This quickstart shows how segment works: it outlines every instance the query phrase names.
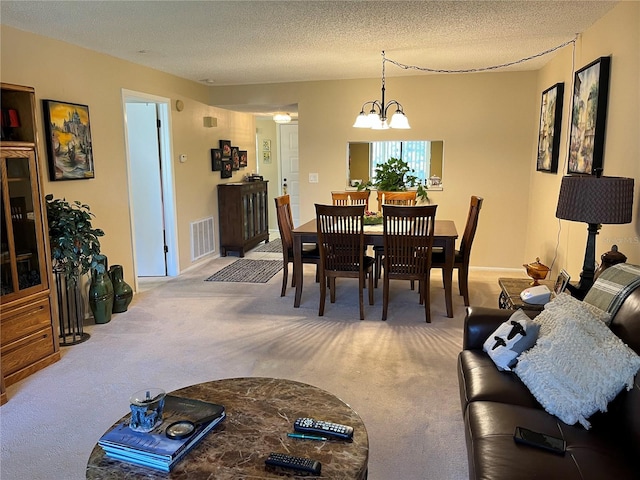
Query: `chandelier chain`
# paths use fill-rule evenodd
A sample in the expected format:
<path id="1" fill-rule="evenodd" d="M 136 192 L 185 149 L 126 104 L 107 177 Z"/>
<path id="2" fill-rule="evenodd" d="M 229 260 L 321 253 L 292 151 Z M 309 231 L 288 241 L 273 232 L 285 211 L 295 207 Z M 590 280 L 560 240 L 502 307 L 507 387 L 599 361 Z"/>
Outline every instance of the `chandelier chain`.
<path id="1" fill-rule="evenodd" d="M 575 44 L 578 38 L 578 34 L 572 39 L 567 41 L 557 46 L 551 48 L 539 53 L 517 60 L 501 64 L 491 66 L 466 69 L 451 70 L 445 69 L 436 69 L 405 64 L 385 57 L 384 51 L 382 51 L 383 63 L 383 86 L 384 84 L 384 66 L 385 62 L 389 62 L 404 70 L 415 70 L 434 73 L 476 73 L 504 68 L 522 63 L 546 55 L 562 48 L 570 44 L 573 44 L 575 49 Z"/>

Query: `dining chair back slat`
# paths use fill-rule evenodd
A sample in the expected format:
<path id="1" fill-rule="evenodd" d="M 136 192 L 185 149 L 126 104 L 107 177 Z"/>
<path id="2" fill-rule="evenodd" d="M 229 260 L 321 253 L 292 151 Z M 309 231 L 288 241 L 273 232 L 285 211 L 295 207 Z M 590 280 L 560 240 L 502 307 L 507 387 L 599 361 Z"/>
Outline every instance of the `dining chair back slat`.
<path id="1" fill-rule="evenodd" d="M 425 305 L 425 320 L 430 323 L 430 304 L 429 285 L 431 261 L 437 205 L 419 206 L 405 206 L 383 205 L 383 236 L 384 270 L 383 297 L 383 314 L 382 319 L 386 321 L 389 299 L 389 280 L 418 280 L 420 285 L 420 299 Z"/>
<path id="2" fill-rule="evenodd" d="M 412 191 L 377 191 L 378 211 L 382 211 L 382 204 L 393 205 L 403 205 L 407 206 L 416 205 L 417 201 L 417 191 L 410 190 Z"/>
<path id="3" fill-rule="evenodd" d="M 364 319 L 363 291 L 366 277 L 369 277 L 369 304 L 373 306 L 373 269 L 374 259 L 365 255 L 364 232 L 363 218 L 365 209 L 364 205 L 354 206 L 345 206 L 323 205 L 316 204 L 317 233 L 320 252 L 320 297 L 319 316 L 323 316 L 325 302 L 327 279 L 330 287 L 331 303 L 335 303 L 335 278 L 340 277 L 359 278 L 359 290 L 360 318 Z"/>
<path id="4" fill-rule="evenodd" d="M 350 205 L 365 205 L 365 210 L 369 211 L 369 201 L 370 191 L 367 190 L 363 191 L 355 191 L 335 192 L 331 192 L 333 205 L 347 206 Z"/>

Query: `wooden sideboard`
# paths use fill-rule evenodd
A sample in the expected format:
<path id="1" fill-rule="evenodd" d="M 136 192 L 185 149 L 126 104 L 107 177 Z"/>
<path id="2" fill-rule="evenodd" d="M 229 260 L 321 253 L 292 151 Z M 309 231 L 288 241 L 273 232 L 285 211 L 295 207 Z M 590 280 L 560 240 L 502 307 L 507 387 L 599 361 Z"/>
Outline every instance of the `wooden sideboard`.
<path id="1" fill-rule="evenodd" d="M 35 122 L 35 94 L 32 88 L 2 83 L 1 103 L 3 116 L 11 118 L 13 127 L 4 122 L 0 144 L 0 210 L 2 214 L 0 252 L 0 359 L 2 366 L 0 386 L 0 403 L 7 401 L 4 387 L 12 384 L 60 359 L 57 331 L 53 321 L 55 309 L 51 288 L 51 261 L 48 240 L 48 231 L 37 154 L 37 138 Z"/>
<path id="2" fill-rule="evenodd" d="M 244 257 L 245 252 L 263 241 L 268 242 L 269 238 L 267 181 L 257 181 L 253 182 L 246 182 L 219 184 L 218 189 L 219 226 L 220 234 L 220 250 L 221 256 L 226 256 L 229 251 L 237 251 L 240 257 Z"/>

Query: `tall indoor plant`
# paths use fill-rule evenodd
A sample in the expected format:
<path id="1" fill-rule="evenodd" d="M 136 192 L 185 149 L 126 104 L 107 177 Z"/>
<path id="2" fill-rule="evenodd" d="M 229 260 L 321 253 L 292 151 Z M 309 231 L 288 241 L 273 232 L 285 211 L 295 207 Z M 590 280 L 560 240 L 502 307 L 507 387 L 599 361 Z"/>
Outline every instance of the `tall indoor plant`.
<path id="1" fill-rule="evenodd" d="M 416 187 L 417 191 L 417 196 L 424 201 L 428 201 L 427 191 L 422 185 L 419 178 L 414 175 L 414 170 L 409 167 L 408 163 L 401 159 L 391 157 L 387 162 L 380 164 L 376 167 L 373 181 L 369 181 L 358 185 L 358 190 L 373 188 L 379 191 L 405 191 L 410 187 Z"/>
<path id="2" fill-rule="evenodd" d="M 91 272 L 92 280 L 89 295 L 89 303 L 97 323 L 106 323 L 110 320 L 113 301 L 113 288 L 106 272 L 106 257 L 100 253 L 100 244 L 99 237 L 104 236 L 104 230 L 92 227 L 92 218 L 96 216 L 90 211 L 90 207 L 77 201 L 71 203 L 63 199 L 54 199 L 52 195 L 46 195 L 46 202 L 50 244 L 55 273 L 64 278 L 68 294 L 72 292 L 78 292 L 81 276 Z M 77 300 L 67 304 L 69 316 L 74 316 L 79 329 L 83 320 L 84 310 L 81 303 Z M 101 290 L 96 292 L 96 286 Z"/>

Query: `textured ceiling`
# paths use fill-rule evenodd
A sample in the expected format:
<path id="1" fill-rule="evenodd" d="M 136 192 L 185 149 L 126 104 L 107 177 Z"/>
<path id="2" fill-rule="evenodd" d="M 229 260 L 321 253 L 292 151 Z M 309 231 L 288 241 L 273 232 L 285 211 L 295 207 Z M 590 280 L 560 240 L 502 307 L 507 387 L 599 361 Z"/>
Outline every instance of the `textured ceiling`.
<path id="1" fill-rule="evenodd" d="M 586 1 L 213 1 L 17 1 L 1 0 L 0 5 L 0 23 L 81 46 L 195 81 L 209 80 L 210 85 L 248 84 L 380 77 L 382 64 L 381 51 L 386 51 L 386 58 L 410 65 L 447 70 L 470 69 L 507 63 L 542 52 L 572 39 L 611 9 L 617 2 Z M 533 70 L 541 68 L 552 56 L 546 55 L 508 68 L 512 70 Z M 386 76 L 415 75 L 420 71 L 401 69 L 387 62 Z"/>

